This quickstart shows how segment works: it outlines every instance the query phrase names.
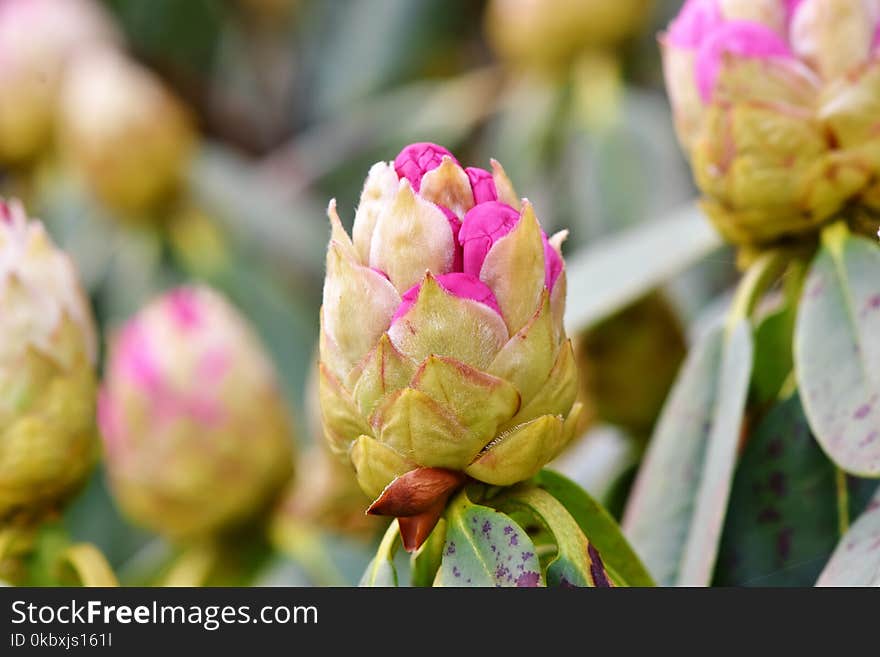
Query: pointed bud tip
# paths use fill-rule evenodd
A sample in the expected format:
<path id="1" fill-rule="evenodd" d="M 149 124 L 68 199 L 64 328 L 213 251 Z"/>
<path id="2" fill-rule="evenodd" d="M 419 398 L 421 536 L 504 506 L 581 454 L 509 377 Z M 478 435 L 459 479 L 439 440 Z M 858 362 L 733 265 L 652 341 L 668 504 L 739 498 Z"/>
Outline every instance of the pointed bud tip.
<path id="1" fill-rule="evenodd" d="M 466 167 L 465 172 L 469 180 L 474 198 L 474 203 L 478 205 L 484 203 L 498 200 L 498 195 L 494 178 L 492 173 L 484 169 L 476 167 Z"/>
<path id="2" fill-rule="evenodd" d="M 443 468 L 421 467 L 402 474 L 393 480 L 367 510 L 370 515 L 382 515 L 400 518 L 414 517 L 431 510 L 438 504 L 442 507 L 450 495 L 464 483 L 466 476 L 463 472 Z"/>
<path id="3" fill-rule="evenodd" d="M 415 191 L 419 191 L 422 179 L 426 173 L 440 166 L 445 158 L 449 158 L 458 166 L 458 161 L 449 150 L 439 145 L 429 142 L 417 142 L 404 147 L 394 160 L 394 168 L 400 178 L 408 180 Z"/>

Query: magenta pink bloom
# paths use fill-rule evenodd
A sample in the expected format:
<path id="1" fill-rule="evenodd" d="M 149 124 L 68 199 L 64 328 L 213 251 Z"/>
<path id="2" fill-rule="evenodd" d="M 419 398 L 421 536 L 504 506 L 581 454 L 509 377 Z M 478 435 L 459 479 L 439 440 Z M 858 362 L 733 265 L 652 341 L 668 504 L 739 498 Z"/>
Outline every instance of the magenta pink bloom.
<path id="1" fill-rule="evenodd" d="M 787 24 L 790 25 L 799 6 L 804 0 L 784 0 L 785 4 Z"/>
<path id="2" fill-rule="evenodd" d="M 550 243 L 546 234 L 542 232 L 545 261 L 545 286 L 548 291 L 552 291 L 559 276 L 563 269 L 563 264 L 562 259 L 558 252 Z"/>
<path id="3" fill-rule="evenodd" d="M 496 298 L 489 287 L 480 281 L 478 277 L 465 273 L 456 272 L 440 276 L 436 278 L 439 285 L 447 292 L 459 298 L 470 299 L 482 303 L 501 315 L 501 311 Z M 392 319 L 392 324 L 405 315 L 416 302 L 421 288 L 421 282 L 403 294 L 401 303 Z"/>
<path id="4" fill-rule="evenodd" d="M 518 211 L 506 204 L 495 201 L 481 204 L 474 207 L 466 215 L 459 238 L 463 251 L 463 271 L 467 273 L 478 277 L 486 256 L 494 243 L 509 233 L 517 223 L 520 215 Z"/>
<path id="5" fill-rule="evenodd" d="M 459 237 L 462 223 L 455 213 L 443 206 L 437 206 L 442 210 L 446 217 L 453 235 L 455 254 L 454 252 L 452 270 L 455 271 L 462 271 L 463 261 L 463 255 Z"/>
<path id="6" fill-rule="evenodd" d="M 394 168 L 400 178 L 407 178 L 415 191 L 420 191 L 422 176 L 441 165 L 444 156 L 449 156 L 457 165 L 458 162 L 449 150 L 443 147 L 429 142 L 421 142 L 408 145 L 397 156 L 394 161 Z"/>
<path id="7" fill-rule="evenodd" d="M 697 57 L 696 74 L 697 87 L 704 102 L 710 102 L 720 70 L 723 57 L 730 55 L 746 58 L 766 59 L 771 57 L 792 58 L 793 54 L 784 40 L 770 28 L 762 24 L 748 21 L 732 21 L 711 32 L 705 39 L 700 47 Z"/>
<path id="8" fill-rule="evenodd" d="M 493 245 L 512 230 L 520 218 L 520 212 L 502 202 L 492 201 L 475 206 L 466 214 L 459 237 L 463 250 L 464 272 L 475 276 L 479 275 L 486 257 Z M 544 244 L 545 266 L 545 286 L 551 291 L 562 269 L 562 259 L 553 246 L 549 244 L 546 234 L 542 230 L 542 237 Z"/>
<path id="9" fill-rule="evenodd" d="M 880 23 L 876 7 L 862 0 L 772 0 L 750 7 L 747 1 L 731 4 L 716 0 L 687 0 L 678 15 L 671 23 L 662 40 L 665 56 L 671 58 L 683 54 L 693 55 L 693 64 L 690 70 L 679 64 L 667 66 L 667 81 L 674 102 L 686 100 L 688 84 L 696 84 L 702 104 L 711 102 L 717 81 L 727 59 L 785 59 L 797 75 L 809 77 L 812 70 L 819 78 L 834 78 L 857 69 L 869 47 L 873 51 L 880 40 Z M 838 17 L 840 22 L 836 27 L 833 20 L 827 17 Z M 833 38 L 846 41 L 836 45 Z"/>
<path id="10" fill-rule="evenodd" d="M 170 313 L 180 327 L 186 329 L 194 329 L 199 327 L 202 318 L 196 293 L 194 288 L 182 287 L 171 291 L 167 296 L 167 302 Z"/>
<path id="11" fill-rule="evenodd" d="M 724 24 L 724 19 L 721 13 L 717 0 L 687 0 L 676 19 L 670 24 L 666 37 L 669 44 L 679 48 L 690 49 L 698 49 L 705 38 L 715 30 Z"/>
<path id="12" fill-rule="evenodd" d="M 475 204 L 479 204 L 498 200 L 498 196 L 496 186 L 492 174 L 484 169 L 476 167 L 467 167 L 465 170 L 470 182 L 474 197 Z"/>

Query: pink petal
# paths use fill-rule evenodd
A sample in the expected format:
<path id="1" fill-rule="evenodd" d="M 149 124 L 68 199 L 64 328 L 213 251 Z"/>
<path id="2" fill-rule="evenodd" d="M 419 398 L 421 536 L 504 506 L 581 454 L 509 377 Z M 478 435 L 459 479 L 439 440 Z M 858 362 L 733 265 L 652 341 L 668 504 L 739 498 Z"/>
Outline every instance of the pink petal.
<path id="1" fill-rule="evenodd" d="M 136 318 L 123 328 L 119 338 L 117 349 L 117 355 L 113 362 L 114 366 L 119 368 L 119 374 L 132 380 L 135 385 L 148 392 L 154 392 L 161 387 L 161 377 L 153 355 L 151 342 L 146 331 Z"/>
<path id="2" fill-rule="evenodd" d="M 407 178 L 415 191 L 419 191 L 422 178 L 426 173 L 438 167 L 442 162 L 443 156 L 450 156 L 458 165 L 458 162 L 449 150 L 443 147 L 429 142 L 421 142 L 408 145 L 397 156 L 394 161 L 394 168 L 400 178 Z"/>
<path id="3" fill-rule="evenodd" d="M 457 297 L 473 300 L 482 303 L 501 315 L 500 307 L 491 289 L 476 277 L 465 273 L 456 272 L 443 275 L 436 278 L 439 285 L 447 292 Z M 421 283 L 409 289 L 402 297 L 402 301 L 392 319 L 392 325 L 401 317 L 406 314 L 415 303 L 421 289 Z"/>
<path id="4" fill-rule="evenodd" d="M 190 330 L 197 328 L 201 322 L 201 311 L 198 305 L 198 298 L 194 290 L 184 287 L 170 291 L 167 295 L 167 306 L 172 318 L 181 329 Z"/>
<path id="5" fill-rule="evenodd" d="M 550 244 L 546 234 L 542 232 L 545 260 L 545 285 L 548 291 L 552 291 L 556 281 L 563 269 L 563 262 L 561 257 L 554 247 Z"/>
<path id="6" fill-rule="evenodd" d="M 200 380 L 208 382 L 214 382 L 220 380 L 228 373 L 232 360 L 228 352 L 221 348 L 217 348 L 202 355 L 197 367 L 197 374 Z"/>
<path id="7" fill-rule="evenodd" d="M 710 102 L 713 94 L 724 56 L 729 55 L 746 58 L 768 58 L 775 57 L 792 58 L 793 55 L 784 40 L 770 28 L 763 24 L 749 21 L 734 21 L 725 24 L 708 36 L 702 44 L 697 54 L 696 75 L 697 86 L 704 102 Z"/>
<path id="8" fill-rule="evenodd" d="M 97 397 L 97 421 L 101 436 L 107 449 L 114 454 L 120 445 L 121 431 L 121 423 L 119 410 L 106 387 L 102 387 L 99 391 Z"/>
<path id="9" fill-rule="evenodd" d="M 12 223 L 12 212 L 10 208 L 7 203 L 0 199 L 0 219 L 6 223 Z"/>
<path id="10" fill-rule="evenodd" d="M 463 251 L 464 272 L 478 277 L 487 254 L 495 243 L 510 232 L 519 220 L 520 213 L 512 207 L 498 201 L 491 201 L 477 205 L 466 214 L 459 236 Z M 549 243 L 546 233 L 542 230 L 545 258 L 545 286 L 551 291 L 563 267 L 562 258 Z"/>
<path id="11" fill-rule="evenodd" d="M 509 205 L 495 201 L 491 201 L 474 206 L 465 216 L 459 238 L 463 251 L 463 272 L 478 277 L 487 254 L 493 244 L 511 231 L 519 219 L 520 213 Z"/>
<path id="12" fill-rule="evenodd" d="M 783 0 L 786 8 L 786 14 L 787 24 L 790 26 L 796 12 L 803 0 Z"/>
<path id="13" fill-rule="evenodd" d="M 709 35 L 725 23 L 718 0 L 687 0 L 676 18 L 670 25 L 666 34 L 666 40 L 668 44 L 679 48 L 692 49 L 698 49 Z"/>
<path id="14" fill-rule="evenodd" d="M 483 169 L 476 167 L 468 167 L 465 170 L 470 182 L 474 197 L 475 204 L 479 204 L 491 201 L 498 201 L 498 196 L 494 180 L 491 173 Z"/>
<path id="15" fill-rule="evenodd" d="M 453 240 L 455 252 L 453 257 L 452 272 L 458 272 L 462 271 L 463 263 L 463 255 L 461 246 L 459 240 L 459 236 L 462 223 L 454 212 L 444 206 L 436 205 L 446 216 L 453 235 Z"/>

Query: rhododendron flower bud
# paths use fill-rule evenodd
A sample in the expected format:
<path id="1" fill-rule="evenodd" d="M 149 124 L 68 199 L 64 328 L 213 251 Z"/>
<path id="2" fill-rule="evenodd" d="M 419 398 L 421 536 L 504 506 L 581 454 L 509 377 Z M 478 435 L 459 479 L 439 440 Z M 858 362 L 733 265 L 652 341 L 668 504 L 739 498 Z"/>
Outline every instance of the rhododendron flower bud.
<path id="1" fill-rule="evenodd" d="M 0 105 L 0 161 L 16 163 L 31 159 L 47 144 L 52 131 L 53 115 L 63 74 L 70 62 L 85 48 L 99 44 L 116 44 L 120 39 L 109 18 L 98 3 L 90 0 L 3 0 L 0 4 L 0 96 L 4 100 Z"/>
<path id="2" fill-rule="evenodd" d="M 153 73 L 109 49 L 99 49 L 79 58 L 69 73 L 62 92 L 60 127 L 63 146 L 69 159 L 99 198 L 109 206 L 126 213 L 146 212 L 175 191 L 180 184 L 192 150 L 194 133 L 187 111 Z"/>
<path id="3" fill-rule="evenodd" d="M 501 57 L 519 64 L 548 68 L 555 68 L 566 64 L 580 52 L 586 49 L 598 49 L 615 47 L 637 32 L 650 14 L 651 0 L 490 0 L 486 14 L 486 32 L 490 43 Z"/>
<path id="4" fill-rule="evenodd" d="M 67 256 L 56 249 L 40 223 L 28 221 L 20 204 L 0 201 L 0 520 L 21 514 L 34 517 L 60 502 L 82 483 L 94 463 L 98 442 L 94 419 L 96 338 L 91 312 L 81 289 L 74 266 Z"/>
<path id="5" fill-rule="evenodd" d="M 846 206 L 861 205 L 871 210 L 880 209 L 880 134 L 876 129 L 877 104 L 880 100 L 880 61 L 877 50 L 880 4 L 872 0 L 688 0 L 661 40 L 666 79 L 680 140 L 691 160 L 696 181 L 704 195 L 704 206 L 723 235 L 739 245 L 763 245 L 787 236 L 812 232 Z"/>
<path id="6" fill-rule="evenodd" d="M 220 532 L 250 518 L 271 502 L 289 476 L 292 464 L 290 423 L 272 366 L 251 329 L 220 295 L 204 287 L 174 289 L 146 306 L 120 330 L 112 345 L 99 400 L 98 418 L 105 445 L 107 467 L 112 488 L 122 508 L 136 521 L 172 538 L 198 537 Z"/>
<path id="7" fill-rule="evenodd" d="M 321 320 L 320 393 L 325 435 L 333 450 L 351 459 L 363 490 L 374 499 L 371 512 L 400 517 L 405 546 L 412 549 L 428 534 L 450 493 L 468 477 L 491 484 L 508 485 L 530 478 L 561 450 L 573 432 L 580 406 L 574 405 L 578 381 L 572 349 L 562 327 L 565 290 L 564 264 L 559 251 L 564 234 L 547 239 L 528 201 L 519 202 L 501 166 L 493 162 L 492 181 L 498 201 L 474 193 L 473 179 L 444 148 L 428 144 L 408 146 L 394 163 L 378 163 L 370 169 L 350 239 L 331 204 L 329 212 L 332 226 Z M 446 215 L 451 211 L 462 224 L 457 234 Z M 476 176 L 477 186 L 485 185 L 485 176 Z"/>

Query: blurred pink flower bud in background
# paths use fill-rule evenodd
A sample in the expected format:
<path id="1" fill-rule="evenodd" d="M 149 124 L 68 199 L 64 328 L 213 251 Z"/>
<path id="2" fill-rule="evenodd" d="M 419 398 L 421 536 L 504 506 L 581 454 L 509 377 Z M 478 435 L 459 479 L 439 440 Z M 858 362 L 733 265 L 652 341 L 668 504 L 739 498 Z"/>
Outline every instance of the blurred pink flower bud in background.
<path id="1" fill-rule="evenodd" d="M 205 287 L 183 287 L 167 293 L 146 306 L 121 329 L 112 345 L 99 398 L 99 422 L 105 445 L 107 468 L 112 488 L 123 510 L 138 522 L 172 538 L 188 538 L 218 533 L 245 521 L 270 504 L 290 475 L 292 464 L 291 426 L 272 366 L 253 331 L 219 294 Z"/>
<path id="2" fill-rule="evenodd" d="M 48 144 L 52 132 L 55 108 L 64 72 L 82 51 L 100 44 L 115 45 L 121 41 L 121 37 L 99 3 L 88 0 L 3 0 L 0 4 L 0 97 L 4 98 L 0 106 L 0 162 L 20 163 L 31 160 Z"/>

